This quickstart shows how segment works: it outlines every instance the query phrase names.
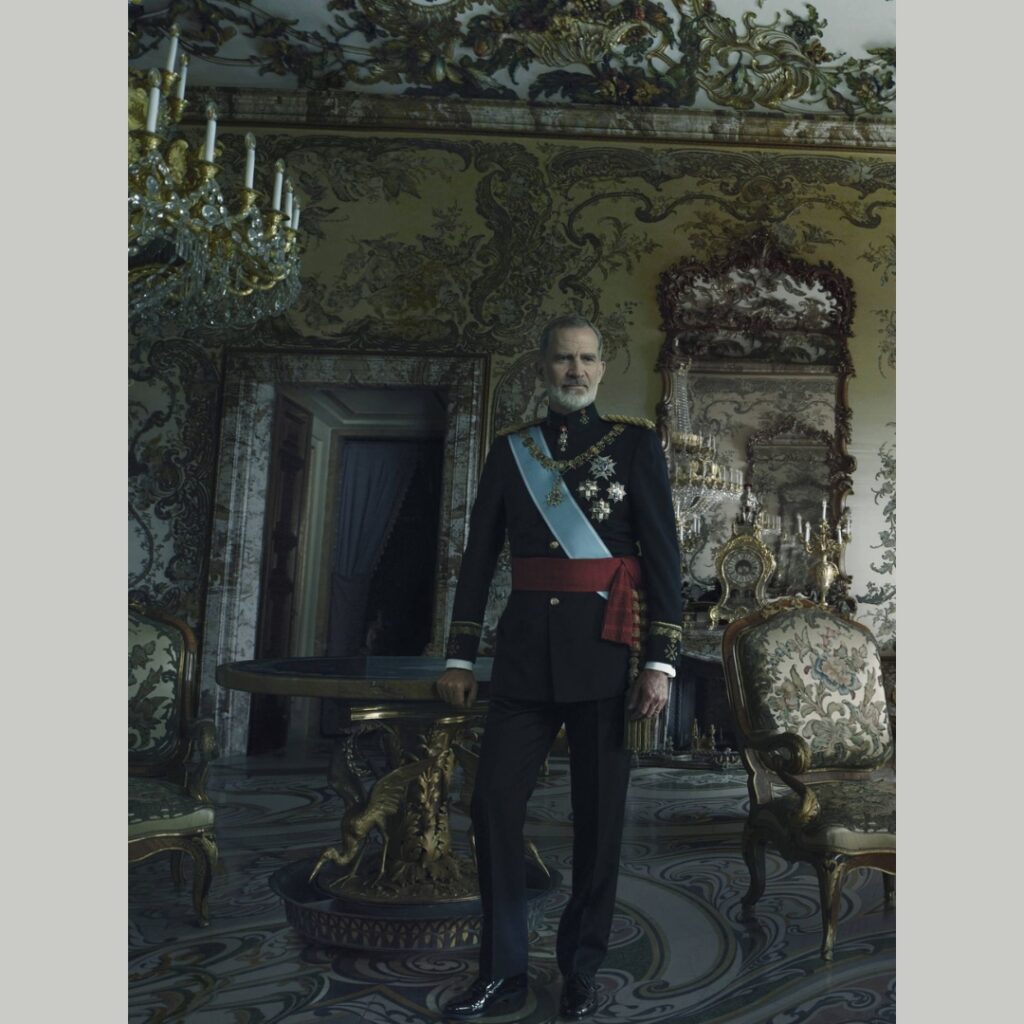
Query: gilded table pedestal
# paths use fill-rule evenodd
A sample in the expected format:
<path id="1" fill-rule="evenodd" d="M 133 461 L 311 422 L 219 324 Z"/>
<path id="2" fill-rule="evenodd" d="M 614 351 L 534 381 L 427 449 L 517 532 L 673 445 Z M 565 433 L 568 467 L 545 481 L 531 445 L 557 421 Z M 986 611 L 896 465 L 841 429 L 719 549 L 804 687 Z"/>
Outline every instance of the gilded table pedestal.
<path id="1" fill-rule="evenodd" d="M 482 722 L 491 668 L 491 659 L 479 659 L 476 668 L 481 698 L 473 708 L 459 712 L 436 698 L 435 681 L 445 667 L 441 658 L 356 657 L 352 658 L 298 658 L 230 663 L 217 668 L 219 685 L 255 693 L 333 698 L 346 704 L 350 727 L 332 752 L 329 781 L 346 802 L 338 841 L 312 860 L 289 865 L 272 875 L 271 885 L 284 901 L 290 923 L 311 942 L 370 951 L 461 949 L 478 945 L 480 909 L 475 864 L 454 848 L 448 820 L 456 765 L 462 767 L 463 783 L 457 804 L 467 810 L 476 764 L 474 736 Z M 558 883 L 535 854 L 526 866 L 532 929 L 538 925 L 547 893 Z M 359 735 L 374 731 L 382 741 L 383 769 L 374 777 L 363 763 L 356 746 Z"/>

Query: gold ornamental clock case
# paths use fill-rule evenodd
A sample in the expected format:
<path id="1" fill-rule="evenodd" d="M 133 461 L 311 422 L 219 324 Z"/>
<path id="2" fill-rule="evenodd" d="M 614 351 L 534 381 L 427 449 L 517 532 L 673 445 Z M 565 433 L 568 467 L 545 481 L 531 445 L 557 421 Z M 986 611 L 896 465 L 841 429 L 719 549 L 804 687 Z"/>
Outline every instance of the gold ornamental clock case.
<path id="1" fill-rule="evenodd" d="M 709 616 L 712 628 L 720 622 L 730 622 L 747 614 L 767 602 L 765 587 L 777 567 L 775 557 L 761 539 L 759 526 L 734 524 L 732 538 L 720 548 L 715 557 L 716 574 L 721 584 L 722 592 L 718 602 L 710 609 Z"/>

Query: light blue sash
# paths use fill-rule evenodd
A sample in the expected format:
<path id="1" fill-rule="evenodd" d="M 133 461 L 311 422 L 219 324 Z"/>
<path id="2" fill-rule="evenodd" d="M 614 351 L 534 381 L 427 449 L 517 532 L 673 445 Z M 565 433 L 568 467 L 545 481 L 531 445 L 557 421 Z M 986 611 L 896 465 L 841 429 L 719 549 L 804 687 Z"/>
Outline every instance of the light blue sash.
<path id="1" fill-rule="evenodd" d="M 544 468 L 529 452 L 516 433 L 508 437 L 514 458 L 528 492 L 542 518 L 569 558 L 578 559 L 611 558 L 611 553 L 559 475 L 559 483 L 562 493 L 562 501 L 553 507 L 547 504 L 546 497 L 552 486 L 553 471 Z M 540 450 L 548 459 L 552 456 L 539 426 L 534 426 L 526 431 Z M 606 600 L 607 592 L 597 591 Z"/>

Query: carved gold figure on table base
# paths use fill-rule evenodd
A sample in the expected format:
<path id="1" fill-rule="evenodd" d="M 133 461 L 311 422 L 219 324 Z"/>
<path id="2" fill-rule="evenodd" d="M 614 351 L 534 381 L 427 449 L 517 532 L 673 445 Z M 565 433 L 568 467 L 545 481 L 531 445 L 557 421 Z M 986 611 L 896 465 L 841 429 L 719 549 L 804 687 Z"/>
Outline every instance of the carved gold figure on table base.
<path id="1" fill-rule="evenodd" d="M 434 724 L 416 745 L 420 749 L 412 761 L 398 764 L 377 781 L 368 797 L 363 796 L 361 784 L 354 776 L 346 778 L 347 758 L 336 758 L 332 765 L 332 782 L 349 802 L 341 821 L 341 843 L 323 850 L 309 877 L 312 882 L 329 863 L 345 872 L 326 885 L 335 894 L 398 901 L 429 901 L 465 898 L 477 895 L 475 869 L 470 859 L 456 855 L 452 847 L 448 815 L 448 802 L 455 762 L 451 732 L 447 725 Z M 382 837 L 380 861 L 372 878 L 357 872 L 370 836 L 376 830 Z M 391 742 L 392 755 L 402 744 Z M 390 724 L 383 727 L 396 736 Z"/>
<path id="2" fill-rule="evenodd" d="M 341 842 L 323 850 L 308 879 L 311 883 L 330 866 L 335 877 L 321 883 L 335 895 L 382 900 L 390 903 L 447 901 L 477 897 L 478 891 L 474 859 L 458 855 L 453 848 L 449 819 L 449 804 L 456 761 L 464 770 L 460 804 L 468 813 L 479 757 L 468 745 L 475 727 L 458 717 L 432 724 L 425 734 L 409 733 L 410 723 L 375 721 L 356 729 L 334 750 L 329 773 L 331 784 L 348 804 L 341 820 Z M 368 795 L 357 765 L 356 738 L 370 731 L 382 731 L 390 764 L 398 764 L 380 777 Z M 375 831 L 381 836 L 379 862 L 367 872 L 358 870 Z M 534 843 L 527 841 L 527 851 L 545 875 L 551 876 Z M 470 829 L 469 844 L 471 854 L 476 846 Z"/>

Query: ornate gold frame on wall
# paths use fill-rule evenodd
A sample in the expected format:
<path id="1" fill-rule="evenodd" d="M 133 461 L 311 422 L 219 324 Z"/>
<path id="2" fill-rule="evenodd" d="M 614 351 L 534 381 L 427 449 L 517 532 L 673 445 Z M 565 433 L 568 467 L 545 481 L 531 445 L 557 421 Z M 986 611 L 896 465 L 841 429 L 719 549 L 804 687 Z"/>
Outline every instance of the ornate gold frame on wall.
<path id="1" fill-rule="evenodd" d="M 779 416 L 752 429 L 733 449 L 747 459 L 745 470 L 749 481 L 753 448 L 786 431 L 822 443 L 828 479 L 827 498 L 830 523 L 837 524 L 843 512 L 845 499 L 852 490 L 852 475 L 857 463 L 846 449 L 852 435 L 847 383 L 854 372 L 848 345 L 855 303 L 851 280 L 829 262 L 808 263 L 780 244 L 768 228 L 762 228 L 736 243 L 725 255 L 704 263 L 683 259 L 667 268 L 659 278 L 658 301 L 666 337 L 654 367 L 662 376 L 663 393 L 657 408 L 658 430 L 666 447 L 680 380 L 689 360 L 689 373 L 739 378 L 758 375 L 777 381 L 790 377 L 806 382 L 834 380 L 831 432 L 817 429 L 792 417 Z M 801 305 L 768 302 L 769 293 L 756 292 L 753 281 L 792 285 L 806 297 Z M 850 578 L 842 574 L 837 587 L 845 596 Z M 717 291 L 726 299 L 722 303 L 707 300 Z M 764 298 L 760 308 L 755 298 Z"/>

